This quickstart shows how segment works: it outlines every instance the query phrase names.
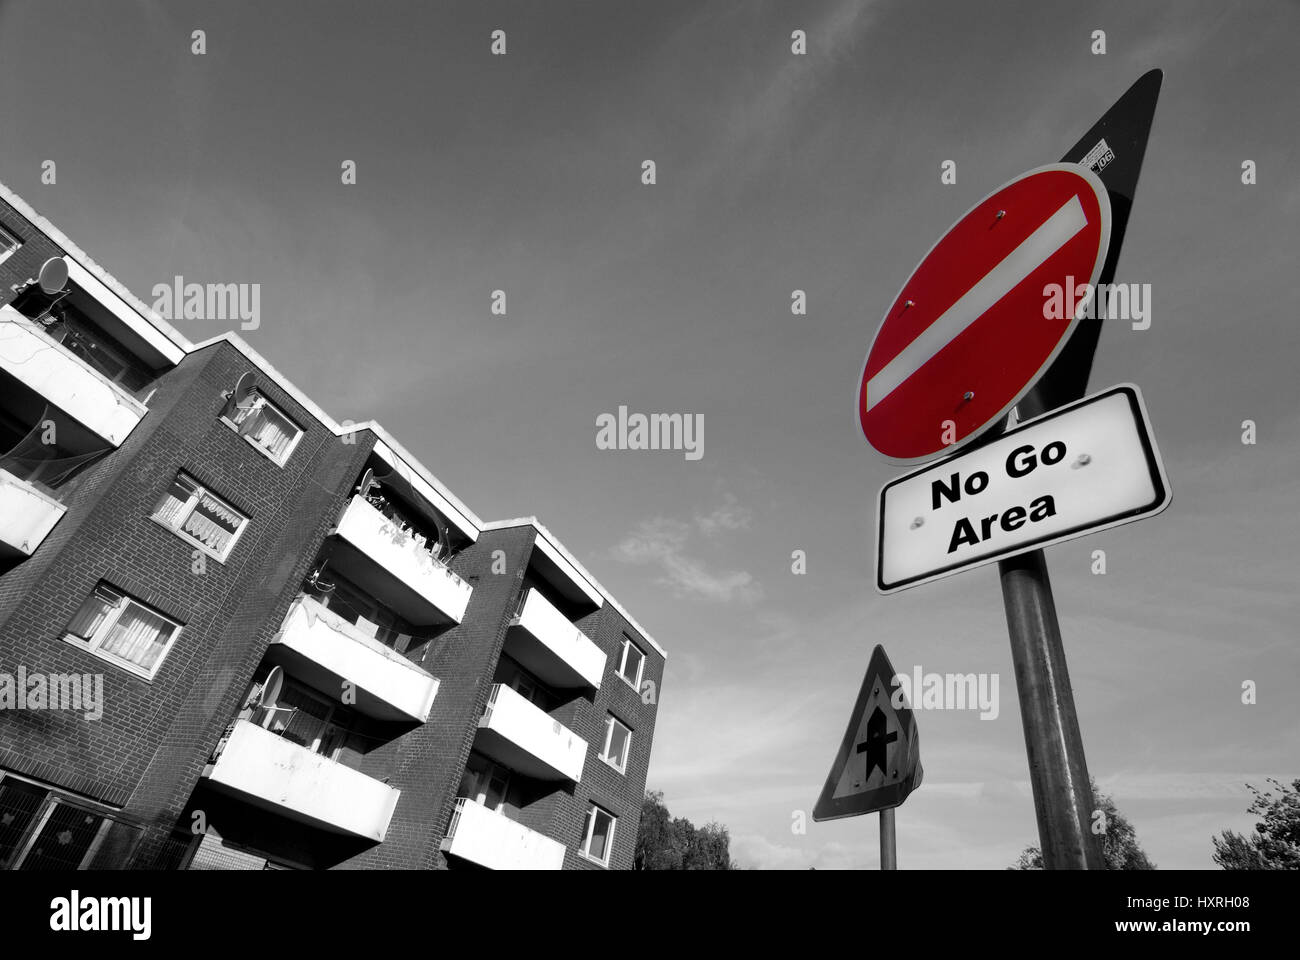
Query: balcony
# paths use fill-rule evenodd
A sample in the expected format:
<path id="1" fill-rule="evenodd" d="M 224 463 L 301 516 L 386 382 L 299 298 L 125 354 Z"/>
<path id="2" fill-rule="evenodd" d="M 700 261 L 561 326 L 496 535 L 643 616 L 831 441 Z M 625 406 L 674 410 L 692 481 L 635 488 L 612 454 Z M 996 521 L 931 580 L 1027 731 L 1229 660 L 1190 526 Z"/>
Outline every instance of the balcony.
<path id="1" fill-rule="evenodd" d="M 9 555 L 31 556 L 66 512 L 66 507 L 5 470 L 0 469 L 0 556 Z"/>
<path id="2" fill-rule="evenodd" d="M 75 419 L 114 447 L 119 446 L 146 414 L 147 408 L 63 346 L 47 336 L 40 327 L 9 306 L 0 306 L 0 368 Z"/>
<path id="3" fill-rule="evenodd" d="M 281 630 L 268 653 L 271 659 L 283 665 L 288 673 L 319 689 L 338 690 L 344 682 L 352 684 L 357 694 L 355 706 L 358 711 L 380 720 L 426 722 L 439 687 L 438 680 L 394 650 L 364 633 L 312 598 L 303 596 L 293 602 Z"/>
<path id="4" fill-rule="evenodd" d="M 203 774 L 214 788 L 236 796 L 258 807 L 331 832 L 382 842 L 401 791 L 247 722 L 239 719 L 216 760 Z"/>
<path id="5" fill-rule="evenodd" d="M 414 624 L 461 623 L 473 589 L 433 556 L 412 534 L 377 509 L 363 497 L 355 496 L 348 504 L 334 532 L 338 542 L 330 563 L 360 587 Z"/>
<path id="6" fill-rule="evenodd" d="M 535 589 L 529 589 L 519 613 L 514 619 L 505 642 L 505 652 L 549 685 L 561 688 L 599 688 L 606 664 L 606 655 L 543 595 Z"/>
<path id="7" fill-rule="evenodd" d="M 580 780 L 585 761 L 587 742 L 508 686 L 496 684 L 492 689 L 476 734 L 475 745 L 481 752 L 520 773 L 540 780 Z"/>
<path id="8" fill-rule="evenodd" d="M 440 848 L 446 853 L 493 870 L 561 870 L 566 852 L 564 845 L 468 798 L 457 798 L 448 833 Z"/>

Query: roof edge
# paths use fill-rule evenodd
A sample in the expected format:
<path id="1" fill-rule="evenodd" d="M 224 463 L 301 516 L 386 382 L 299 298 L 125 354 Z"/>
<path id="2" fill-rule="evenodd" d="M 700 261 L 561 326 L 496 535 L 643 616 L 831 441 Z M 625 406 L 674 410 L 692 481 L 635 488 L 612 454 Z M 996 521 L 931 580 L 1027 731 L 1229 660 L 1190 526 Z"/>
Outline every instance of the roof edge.
<path id="1" fill-rule="evenodd" d="M 542 536 L 569 562 L 580 572 L 605 599 L 638 633 L 662 658 L 667 659 L 668 653 L 623 606 L 557 538 L 534 515 L 484 523 L 480 526 L 484 531 L 526 526 L 531 526 Z"/>

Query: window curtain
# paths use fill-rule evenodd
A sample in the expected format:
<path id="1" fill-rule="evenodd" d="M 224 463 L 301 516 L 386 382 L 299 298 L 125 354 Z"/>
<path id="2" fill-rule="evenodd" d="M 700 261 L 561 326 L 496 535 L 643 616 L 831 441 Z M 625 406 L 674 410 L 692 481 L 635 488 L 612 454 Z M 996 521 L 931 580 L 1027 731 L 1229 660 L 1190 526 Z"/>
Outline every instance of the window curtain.
<path id="1" fill-rule="evenodd" d="M 326 719 L 330 713 L 329 705 L 294 685 L 286 684 L 279 700 L 280 710 L 276 710 L 268 730 L 292 742 L 310 749 L 325 729 Z"/>
<path id="2" fill-rule="evenodd" d="M 234 534 L 240 527 L 243 517 L 217 501 L 210 495 L 205 492 L 200 495 L 199 503 L 186 519 L 182 528 L 184 532 L 194 537 L 219 554 L 224 554 Z"/>
<path id="3" fill-rule="evenodd" d="M 277 459 L 281 458 L 298 432 L 285 420 L 268 407 L 264 400 L 259 400 L 258 404 L 241 419 L 241 434 L 246 435 Z"/>
<path id="4" fill-rule="evenodd" d="M 111 612 L 122 602 L 123 598 L 119 595 L 101 585 L 96 587 L 74 616 L 67 629 L 69 633 L 87 640 L 91 639 L 100 628 Z"/>
<path id="5" fill-rule="evenodd" d="M 122 614 L 109 632 L 100 649 L 145 669 L 152 669 L 161 655 L 175 628 L 172 623 L 132 603 Z"/>
<path id="6" fill-rule="evenodd" d="M 194 486 L 181 477 L 177 477 L 155 511 L 155 518 L 168 525 L 174 527 L 178 526 L 180 517 L 194 492 Z"/>

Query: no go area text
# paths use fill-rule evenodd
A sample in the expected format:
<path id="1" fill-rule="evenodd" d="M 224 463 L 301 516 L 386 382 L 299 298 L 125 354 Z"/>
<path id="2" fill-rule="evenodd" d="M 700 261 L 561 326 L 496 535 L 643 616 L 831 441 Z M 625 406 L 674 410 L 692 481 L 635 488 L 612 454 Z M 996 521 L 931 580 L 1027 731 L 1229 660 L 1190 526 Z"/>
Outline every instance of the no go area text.
<path id="1" fill-rule="evenodd" d="M 962 517 L 955 522 L 947 552 L 952 553 L 961 545 L 975 546 L 990 539 L 996 527 L 1010 533 L 1029 523 L 1038 522 L 1056 514 L 1056 507 L 1052 495 L 1042 495 L 1031 501 L 1028 507 L 1017 506 L 980 518 Z M 1039 452 L 1031 443 L 1017 447 L 1008 454 L 1004 464 L 1005 474 L 1012 479 L 1019 479 L 1029 475 L 1041 466 L 1051 466 L 1062 462 L 1066 455 L 1066 444 L 1060 440 L 1047 443 Z M 947 480 L 940 478 L 931 482 L 932 510 L 939 510 L 945 500 L 949 503 L 957 503 L 963 495 L 974 496 L 988 488 L 989 475 L 980 469 L 962 479 L 960 472 L 953 472 Z"/>

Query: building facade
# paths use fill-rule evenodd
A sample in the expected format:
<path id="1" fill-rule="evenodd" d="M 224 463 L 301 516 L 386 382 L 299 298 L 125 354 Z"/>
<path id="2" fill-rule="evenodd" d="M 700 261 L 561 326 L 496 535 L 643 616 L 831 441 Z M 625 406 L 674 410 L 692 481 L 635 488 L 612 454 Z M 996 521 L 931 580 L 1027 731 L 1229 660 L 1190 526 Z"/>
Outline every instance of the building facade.
<path id="1" fill-rule="evenodd" d="M 193 344 L 117 283 L 18 197 L 0 187 L 0 868 L 262 869 L 267 868 L 631 868 L 666 653 L 535 518 L 484 523 L 378 424 L 335 422 L 233 333 Z"/>

